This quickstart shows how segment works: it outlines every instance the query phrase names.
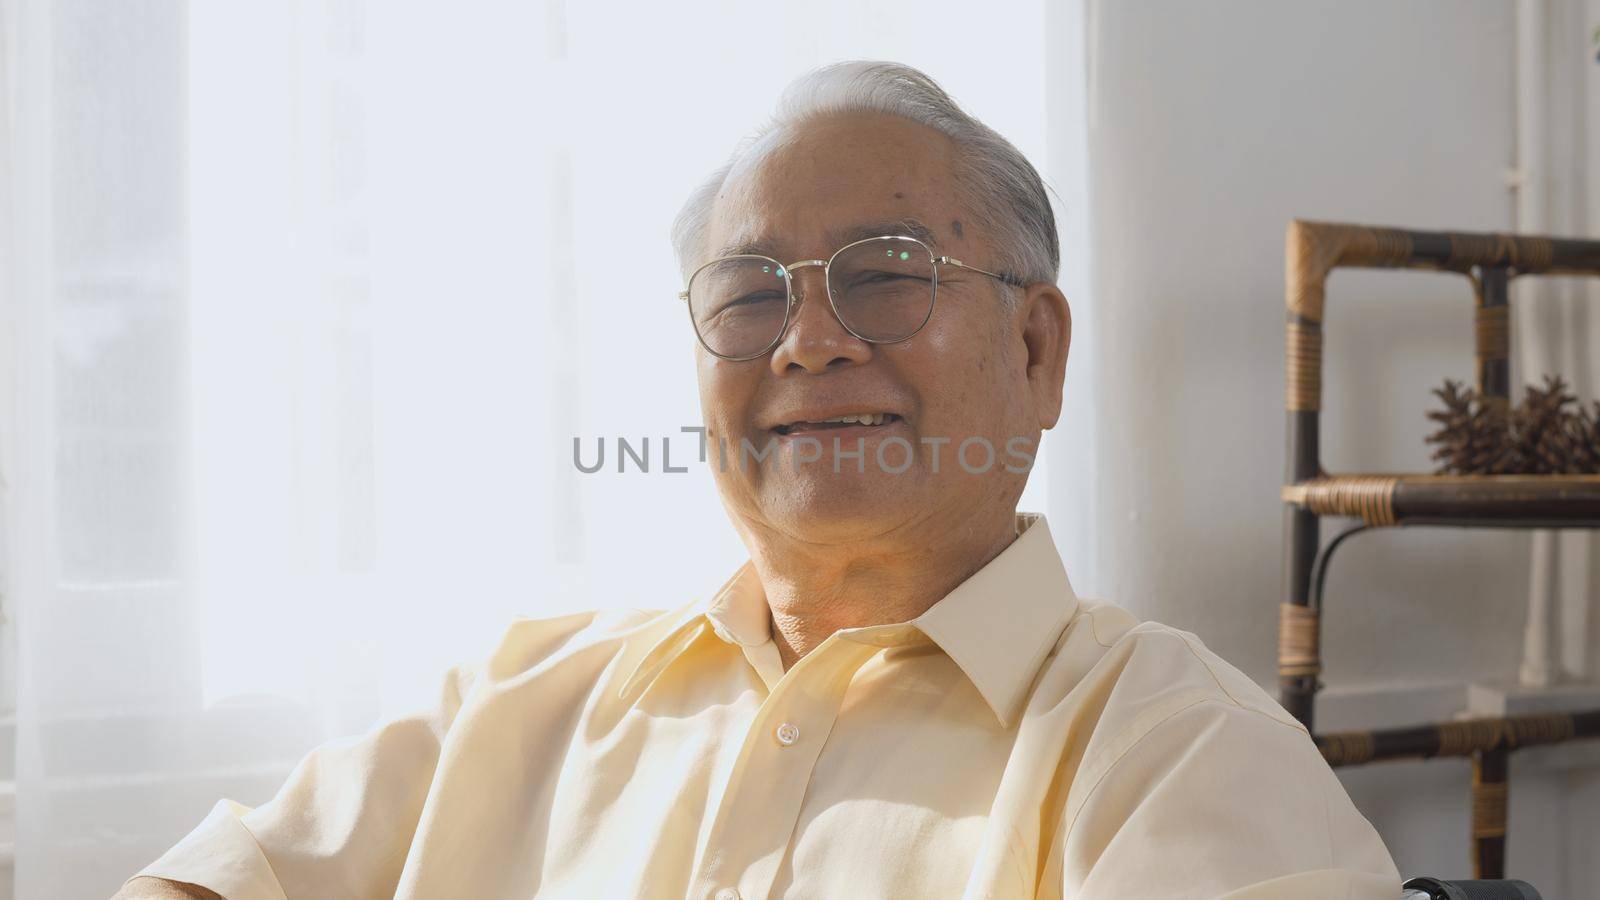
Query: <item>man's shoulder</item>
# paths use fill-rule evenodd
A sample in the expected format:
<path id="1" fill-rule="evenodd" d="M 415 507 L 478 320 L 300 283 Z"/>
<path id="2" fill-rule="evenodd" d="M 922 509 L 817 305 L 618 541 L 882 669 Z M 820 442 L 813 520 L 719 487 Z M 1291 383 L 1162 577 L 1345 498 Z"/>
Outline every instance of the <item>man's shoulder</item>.
<path id="1" fill-rule="evenodd" d="M 682 620 L 690 604 L 677 609 L 629 608 L 592 609 L 547 617 L 519 617 L 507 625 L 488 657 L 481 665 L 481 672 L 489 681 L 504 682 L 585 658 L 602 667 L 618 654 L 641 653 Z"/>
<path id="2" fill-rule="evenodd" d="M 1116 604 L 1085 599 L 1060 640 L 1057 657 L 1080 672 L 1072 690 L 1101 697 L 1101 712 L 1111 720 L 1150 723 L 1198 704 L 1215 704 L 1266 716 L 1294 729 L 1303 727 L 1245 673 L 1209 649 L 1196 634 L 1158 622 L 1141 620 Z"/>

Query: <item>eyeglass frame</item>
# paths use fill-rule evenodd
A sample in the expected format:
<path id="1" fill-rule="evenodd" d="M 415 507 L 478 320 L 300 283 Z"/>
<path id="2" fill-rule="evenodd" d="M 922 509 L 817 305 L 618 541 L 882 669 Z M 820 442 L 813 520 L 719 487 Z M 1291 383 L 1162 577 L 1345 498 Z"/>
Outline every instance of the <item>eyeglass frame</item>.
<path id="1" fill-rule="evenodd" d="M 838 249 L 827 259 L 806 259 L 787 266 L 774 258 L 758 254 L 736 254 L 713 259 L 696 268 L 688 280 L 689 284 L 677 297 L 684 302 L 698 341 L 705 350 L 718 358 L 730 361 L 747 361 L 759 358 L 772 351 L 782 340 L 804 295 L 794 290 L 792 274 L 795 269 L 818 266 L 824 267 L 824 283 L 827 290 L 829 307 L 836 321 L 853 337 L 875 345 L 900 343 L 918 334 L 931 319 L 936 304 L 940 266 L 947 265 L 983 274 L 1015 287 L 1024 287 L 1027 283 L 1019 276 L 994 272 L 971 265 L 948 255 L 935 255 L 931 247 L 916 237 L 890 234 L 864 238 L 852 242 Z M 905 336 L 892 339 L 873 339 L 860 334 L 845 322 L 834 301 L 831 279 L 831 264 L 842 253 L 860 245 L 885 240 L 909 241 L 927 252 L 933 268 L 933 276 L 930 286 L 930 301 L 924 319 Z M 722 354 L 711 347 L 701 332 L 689 302 L 690 289 L 695 277 L 710 266 L 740 259 L 764 260 L 775 264 L 784 275 L 787 299 L 783 323 L 772 341 L 759 351 L 749 355 L 733 356 Z"/>

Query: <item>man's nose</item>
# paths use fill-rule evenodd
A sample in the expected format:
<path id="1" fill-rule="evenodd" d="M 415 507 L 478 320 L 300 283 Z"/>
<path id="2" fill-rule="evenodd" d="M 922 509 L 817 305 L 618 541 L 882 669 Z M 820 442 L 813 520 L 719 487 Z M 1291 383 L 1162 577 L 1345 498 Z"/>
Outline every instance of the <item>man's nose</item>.
<path id="1" fill-rule="evenodd" d="M 834 313 L 828 297 L 828 286 L 823 268 L 818 265 L 791 272 L 791 282 L 795 295 L 795 304 L 786 333 L 771 355 L 771 364 L 775 373 L 780 375 L 795 369 L 819 375 L 830 369 L 861 363 L 870 359 L 873 348 L 871 344 L 858 338 L 845 329 Z"/>

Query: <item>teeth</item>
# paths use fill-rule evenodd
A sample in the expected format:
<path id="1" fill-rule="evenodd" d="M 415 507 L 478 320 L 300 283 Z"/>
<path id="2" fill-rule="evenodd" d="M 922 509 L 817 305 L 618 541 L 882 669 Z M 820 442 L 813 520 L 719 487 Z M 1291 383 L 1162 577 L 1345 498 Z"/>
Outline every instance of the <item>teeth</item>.
<path id="1" fill-rule="evenodd" d="M 895 417 L 891 413 L 860 413 L 841 416 L 819 421 L 799 421 L 783 426 L 779 426 L 780 432 L 785 433 L 797 425 L 837 424 L 859 424 L 875 426 L 883 425 Z"/>

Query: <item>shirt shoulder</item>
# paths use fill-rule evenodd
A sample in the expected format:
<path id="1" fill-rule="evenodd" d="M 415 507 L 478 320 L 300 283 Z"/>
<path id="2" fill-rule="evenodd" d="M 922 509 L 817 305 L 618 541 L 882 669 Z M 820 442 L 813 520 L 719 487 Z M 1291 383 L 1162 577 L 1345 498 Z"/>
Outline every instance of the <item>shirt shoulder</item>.
<path id="1" fill-rule="evenodd" d="M 1300 723 L 1245 674 L 1209 649 L 1195 634 L 1157 622 L 1142 621 L 1120 607 L 1104 601 L 1084 600 L 1059 640 L 1048 671 L 1039 679 L 1043 697 L 1036 697 L 1034 707 L 1041 711 L 1067 706 L 1080 725 L 1091 724 L 1096 743 L 1126 744 L 1185 708 L 1206 702 L 1265 717 L 1287 728 L 1304 730 Z"/>
<path id="2" fill-rule="evenodd" d="M 488 657 L 477 666 L 487 682 L 500 684 L 534 678 L 543 671 L 564 666 L 585 658 L 602 664 L 619 655 L 641 655 L 652 643 L 681 622 L 682 610 L 627 608 L 591 610 L 550 617 L 525 617 L 514 620 L 504 630 Z"/>
<path id="3" fill-rule="evenodd" d="M 1400 880 L 1381 839 L 1350 801 L 1303 726 L 1245 674 L 1210 650 L 1192 633 L 1160 623 L 1143 622 L 1113 605 L 1086 602 L 1059 641 L 1058 666 L 1074 665 L 1079 673 L 1053 707 L 1040 706 L 1041 716 L 1057 715 L 1064 767 L 1070 774 L 1054 840 L 1060 865 L 1059 896 L 1218 896 L 1292 877 L 1319 896 L 1394 896 Z M 1197 836 L 1186 842 L 1172 842 L 1173 834 Z"/>

